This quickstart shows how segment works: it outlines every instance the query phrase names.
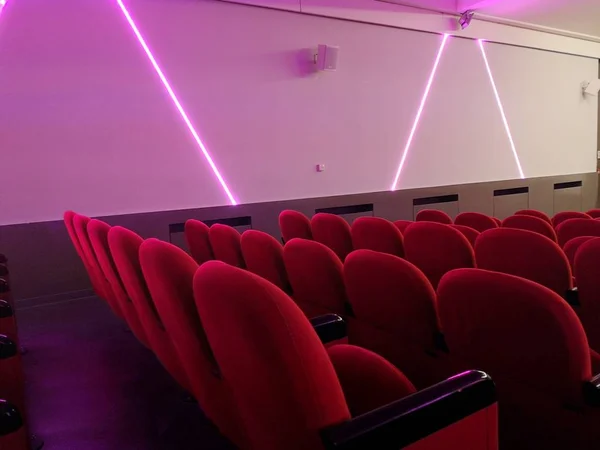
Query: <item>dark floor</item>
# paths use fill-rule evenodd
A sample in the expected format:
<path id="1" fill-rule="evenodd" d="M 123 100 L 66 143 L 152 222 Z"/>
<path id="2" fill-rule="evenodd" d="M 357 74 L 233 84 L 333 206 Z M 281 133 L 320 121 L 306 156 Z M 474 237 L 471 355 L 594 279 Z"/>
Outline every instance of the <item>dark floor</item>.
<path id="1" fill-rule="evenodd" d="M 31 430 L 45 441 L 45 450 L 119 450 L 208 449 L 231 450 L 231 446 L 224 440 L 195 404 L 182 401 L 183 392 L 168 375 L 150 351 L 140 344 L 119 319 L 112 315 L 106 304 L 95 297 L 43 304 L 21 304 L 18 308 L 19 334 L 28 352 L 23 358 L 27 382 L 28 413 Z"/>

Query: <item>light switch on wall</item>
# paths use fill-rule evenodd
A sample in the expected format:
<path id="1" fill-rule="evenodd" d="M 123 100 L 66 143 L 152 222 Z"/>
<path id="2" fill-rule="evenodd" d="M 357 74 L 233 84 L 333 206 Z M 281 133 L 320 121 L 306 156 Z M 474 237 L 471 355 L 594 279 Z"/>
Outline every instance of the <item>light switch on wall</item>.
<path id="1" fill-rule="evenodd" d="M 319 172 L 324 172 L 325 170 L 325 164 L 317 164 L 316 167 L 316 171 Z M 599 153 L 600 155 L 600 152 Z"/>

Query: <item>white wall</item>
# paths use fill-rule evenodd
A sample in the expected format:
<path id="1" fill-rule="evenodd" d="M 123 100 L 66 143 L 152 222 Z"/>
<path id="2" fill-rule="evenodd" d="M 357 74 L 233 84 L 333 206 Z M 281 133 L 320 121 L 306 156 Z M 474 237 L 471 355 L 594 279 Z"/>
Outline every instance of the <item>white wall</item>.
<path id="1" fill-rule="evenodd" d="M 389 190 L 441 38 L 430 34 L 202 0 L 124 0 L 238 201 L 244 203 Z M 113 0 L 31 0 L 10 2 L 0 17 L 0 160 L 2 179 L 0 224 L 59 219 L 68 208 L 94 216 L 228 204 L 227 200 Z M 597 100 L 583 100 L 577 91 L 580 81 L 598 76 L 598 60 L 488 43 L 488 53 L 526 177 L 595 171 Z M 476 41 L 450 38 L 399 184 L 400 188 L 516 178 L 516 167 Z M 338 72 L 313 74 L 310 55 L 319 42 L 341 46 Z M 326 172 L 316 174 L 316 163 L 326 163 Z"/>

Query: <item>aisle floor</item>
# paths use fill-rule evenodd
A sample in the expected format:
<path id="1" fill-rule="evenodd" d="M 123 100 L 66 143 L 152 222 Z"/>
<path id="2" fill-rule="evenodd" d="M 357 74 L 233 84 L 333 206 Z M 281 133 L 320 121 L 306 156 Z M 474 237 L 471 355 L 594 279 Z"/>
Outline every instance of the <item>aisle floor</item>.
<path id="1" fill-rule="evenodd" d="M 94 296 L 43 304 L 29 301 L 19 302 L 18 311 L 20 341 L 29 351 L 23 358 L 27 383 L 28 412 L 31 430 L 45 441 L 45 450 L 182 450 L 186 449 L 229 450 L 233 448 L 203 415 L 196 404 L 182 402 L 183 393 L 166 372 L 151 352 L 141 345 L 118 318 L 114 316 L 103 301 Z"/>

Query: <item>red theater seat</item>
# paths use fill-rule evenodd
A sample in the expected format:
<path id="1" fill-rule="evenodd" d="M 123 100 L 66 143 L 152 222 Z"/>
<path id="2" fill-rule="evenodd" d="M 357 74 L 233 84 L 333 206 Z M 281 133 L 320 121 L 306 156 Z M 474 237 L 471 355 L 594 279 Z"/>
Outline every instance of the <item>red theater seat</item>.
<path id="1" fill-rule="evenodd" d="M 374 217 L 359 217 L 354 222 L 351 229 L 353 247 L 356 249 L 367 249 L 390 254 L 402 257 L 404 254 L 402 234 L 394 224 L 386 219 Z"/>
<path id="2" fill-rule="evenodd" d="M 461 232 L 467 239 L 471 244 L 474 247 L 476 239 L 477 239 L 480 234 L 480 232 L 468 226 L 452 224 L 450 226 L 455 229 Z"/>
<path id="3" fill-rule="evenodd" d="M 600 218 L 600 209 L 592 209 L 588 211 L 587 210 L 586 214 L 595 219 L 598 218 Z"/>
<path id="4" fill-rule="evenodd" d="M 300 212 L 292 210 L 283 210 L 279 216 L 279 226 L 284 242 L 286 242 L 294 238 L 298 238 L 312 240 L 312 236 L 311 223 L 310 219 Z"/>
<path id="5" fill-rule="evenodd" d="M 575 260 L 576 254 L 581 246 L 588 241 L 596 238 L 596 236 L 581 236 L 569 240 L 565 245 L 563 250 L 569 261 L 572 269 L 574 269 L 575 265 Z"/>
<path id="6" fill-rule="evenodd" d="M 515 211 L 515 215 L 524 215 L 536 217 L 543 220 L 548 223 L 552 225 L 552 221 L 549 216 L 542 212 L 537 210 L 526 209 L 524 210 L 520 210 L 516 212 Z"/>
<path id="7" fill-rule="evenodd" d="M 268 234 L 257 230 L 246 230 L 241 237 L 241 247 L 247 270 L 258 275 L 274 284 L 284 291 L 289 293 L 291 290 L 283 258 L 283 246 L 274 238 Z"/>
<path id="8" fill-rule="evenodd" d="M 502 219 L 501 221 L 499 218 L 493 217 L 492 218 L 496 223 L 498 227 L 500 227 L 502 223 Z"/>
<path id="9" fill-rule="evenodd" d="M 245 261 L 244 261 L 240 243 L 241 237 L 240 233 L 235 229 L 227 225 L 217 223 L 211 226 L 209 232 L 209 238 L 215 259 L 219 260 L 236 267 L 245 268 Z"/>
<path id="10" fill-rule="evenodd" d="M 418 267 L 427 277 L 435 288 L 443 275 L 452 269 L 466 267 L 475 267 L 475 261 L 474 252 L 471 244 L 461 232 L 447 225 L 431 222 L 418 222 L 407 229 L 404 238 L 405 255 L 406 259 Z"/>
<path id="11" fill-rule="evenodd" d="M 143 326 L 140 320 L 135 306 L 127 294 L 117 271 L 108 243 L 108 234 L 111 228 L 109 225 L 101 221 L 93 219 L 88 223 L 87 228 L 91 244 L 103 272 L 111 287 L 115 299 L 128 325 L 138 340 L 149 348 L 150 344 Z"/>
<path id="12" fill-rule="evenodd" d="M 230 387 L 248 438 L 243 448 L 252 450 L 399 449 L 437 449 L 450 445 L 441 434 L 450 429 L 455 430 L 450 444 L 455 448 L 495 449 L 495 406 L 489 378 L 480 372 L 468 372 L 424 391 L 415 393 L 412 384 L 396 369 L 380 357 L 364 349 L 343 345 L 331 347 L 327 352 L 304 315 L 285 294 L 261 278 L 214 260 L 201 266 L 193 279 L 196 303 L 222 377 Z M 452 416 L 459 404 L 468 410 L 458 414 L 479 422 L 470 423 L 468 429 L 454 428 L 465 422 Z M 479 388 L 467 387 L 467 381 L 472 381 Z"/>
<path id="13" fill-rule="evenodd" d="M 172 342 L 157 312 L 143 276 L 139 259 L 139 249 L 144 240 L 139 235 L 127 229 L 116 226 L 111 228 L 108 234 L 108 244 L 118 273 L 128 296 L 133 303 L 144 329 L 150 345 L 156 356 L 173 378 L 187 391 L 191 393 L 191 387 L 183 366 L 176 352 Z"/>
<path id="14" fill-rule="evenodd" d="M 550 239 L 555 242 L 557 242 L 556 232 L 550 223 L 538 217 L 527 215 L 516 215 L 506 218 L 501 225 L 506 228 L 512 228 L 532 231 L 542 235 Z"/>
<path id="15" fill-rule="evenodd" d="M 185 222 L 184 230 L 185 238 L 189 248 L 191 255 L 198 264 L 202 264 L 207 261 L 214 259 L 214 257 L 209 238 L 209 227 L 201 221 L 193 219 L 190 219 Z"/>
<path id="16" fill-rule="evenodd" d="M 576 218 L 572 219 L 568 219 L 562 222 L 556 227 L 556 231 L 558 238 L 558 242 L 563 248 L 567 242 L 574 238 L 584 236 L 591 236 L 600 237 L 600 221 L 585 219 Z"/>
<path id="17" fill-rule="evenodd" d="M 591 219 L 591 217 L 585 213 L 574 211 L 567 211 L 563 212 L 560 212 L 554 215 L 552 219 L 552 223 L 555 229 L 557 229 L 559 225 L 563 222 L 567 220 L 576 218 L 579 219 Z"/>
<path id="18" fill-rule="evenodd" d="M 536 283 L 510 275 L 476 269 L 459 269 L 445 275 L 438 288 L 438 311 L 450 353 L 471 365 L 492 373 L 497 384 L 500 408 L 500 448 L 515 449 L 595 449 L 600 441 L 600 409 L 589 405 L 598 403 L 598 384 L 592 385 L 591 361 L 592 357 L 584 331 L 574 311 L 559 295 Z"/>
<path id="19" fill-rule="evenodd" d="M 333 214 L 325 213 L 319 213 L 314 215 L 311 221 L 312 232 L 315 240 L 325 245 L 334 251 L 342 261 L 353 249 L 351 231 L 350 225 L 341 217 Z"/>
<path id="20" fill-rule="evenodd" d="M 429 386 L 455 373 L 440 345 L 440 332 L 436 309 L 436 294 L 431 284 L 422 272 L 411 263 L 398 257 L 368 250 L 357 250 L 349 255 L 344 264 L 344 275 L 348 298 L 354 313 L 355 320 L 349 321 L 349 343 L 369 349 L 387 358 L 408 376 L 419 387 Z"/>
<path id="21" fill-rule="evenodd" d="M 481 213 L 473 212 L 465 212 L 459 214 L 456 218 L 454 223 L 458 225 L 468 226 L 480 232 L 490 229 L 498 228 L 499 224 L 493 218 Z"/>
<path id="22" fill-rule="evenodd" d="M 413 221 L 405 220 L 398 220 L 393 222 L 394 224 L 399 230 L 403 235 L 407 227 L 414 223 Z"/>
<path id="23" fill-rule="evenodd" d="M 241 448 L 245 448 L 245 437 L 228 383 L 221 374 L 221 369 L 215 360 L 211 346 L 207 340 L 194 300 L 193 285 L 194 275 L 199 266 L 188 254 L 174 245 L 155 239 L 148 239 L 140 246 L 140 262 L 144 276 L 160 317 L 190 380 L 192 393 L 202 410 L 224 435 Z M 232 332 L 231 321 L 227 320 L 220 325 Z M 256 355 L 252 352 L 245 356 L 252 358 Z M 214 298 L 218 302 L 225 299 Z M 239 352 L 238 357 L 244 356 Z M 208 261 L 205 265 L 213 263 Z"/>
<path id="24" fill-rule="evenodd" d="M 508 228 L 501 228 L 483 232 L 477 241 L 475 251 L 478 268 L 515 275 L 539 283 L 564 297 L 573 286 L 570 265 L 563 251 L 557 244 L 546 237 L 532 231 Z"/>
<path id="25" fill-rule="evenodd" d="M 600 351 L 600 238 L 591 238 L 582 244 L 576 254 L 574 261 L 574 271 L 577 282 L 579 300 L 581 307 L 579 314 L 586 331 L 591 347 Z M 577 238 L 569 242 L 573 242 L 582 238 Z"/>
<path id="26" fill-rule="evenodd" d="M 416 214 L 415 221 L 422 221 L 435 222 L 445 224 L 452 224 L 453 222 L 451 217 L 446 213 L 439 210 L 425 209 L 420 211 Z"/>
<path id="27" fill-rule="evenodd" d="M 27 432 L 23 412 L 14 404 L 5 400 L 0 400 L 0 449 L 5 450 L 31 450 L 31 439 Z"/>
<path id="28" fill-rule="evenodd" d="M 332 313 L 346 315 L 346 294 L 343 276 L 343 264 L 333 251 L 319 242 L 300 239 L 293 239 L 284 245 L 283 256 L 286 269 L 293 292 L 293 298 L 309 318 L 324 314 Z"/>

